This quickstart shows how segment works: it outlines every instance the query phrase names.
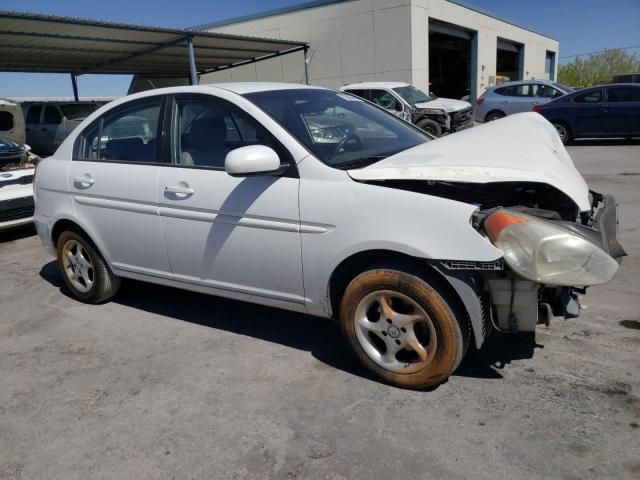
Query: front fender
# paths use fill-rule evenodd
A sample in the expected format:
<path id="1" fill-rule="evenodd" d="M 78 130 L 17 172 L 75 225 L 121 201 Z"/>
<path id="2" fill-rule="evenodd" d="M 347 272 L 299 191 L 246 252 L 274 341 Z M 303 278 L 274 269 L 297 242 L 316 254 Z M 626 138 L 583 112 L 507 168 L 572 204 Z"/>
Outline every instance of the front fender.
<path id="1" fill-rule="evenodd" d="M 327 303 L 327 286 L 333 270 L 346 258 L 359 252 L 373 250 L 383 250 L 392 251 L 423 259 L 461 260 L 485 262 L 494 261 L 502 257 L 502 253 L 472 227 L 470 220 L 476 207 L 464 203 L 414 192 L 361 183 L 352 180 L 345 172 L 326 167 L 313 158 L 300 163 L 300 216 L 302 225 L 323 225 L 312 233 L 306 233 L 304 229 L 301 235 L 305 293 L 309 300 L 308 311 L 313 314 L 325 316 L 329 315 Z"/>

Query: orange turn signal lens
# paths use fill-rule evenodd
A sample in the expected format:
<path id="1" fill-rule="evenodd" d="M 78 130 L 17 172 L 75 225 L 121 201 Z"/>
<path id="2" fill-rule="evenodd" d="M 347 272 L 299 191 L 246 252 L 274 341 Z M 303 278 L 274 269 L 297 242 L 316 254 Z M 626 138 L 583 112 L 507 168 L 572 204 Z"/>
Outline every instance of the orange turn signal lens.
<path id="1" fill-rule="evenodd" d="M 495 242 L 502 230 L 506 227 L 512 224 L 519 224 L 528 223 L 527 219 L 505 211 L 497 211 L 489 216 L 484 223 L 484 228 L 491 241 Z"/>

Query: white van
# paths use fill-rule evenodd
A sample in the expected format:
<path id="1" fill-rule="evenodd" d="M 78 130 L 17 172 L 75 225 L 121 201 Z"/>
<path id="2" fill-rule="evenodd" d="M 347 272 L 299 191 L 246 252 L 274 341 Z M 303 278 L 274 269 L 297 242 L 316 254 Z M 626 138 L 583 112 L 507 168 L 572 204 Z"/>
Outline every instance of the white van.
<path id="1" fill-rule="evenodd" d="M 95 99 L 84 99 L 76 102 L 70 99 L 15 99 L 21 102 L 26 125 L 26 143 L 30 145 L 34 152 L 43 155 L 53 154 L 68 135 L 85 118 L 99 108 L 114 98 L 97 98 Z"/>

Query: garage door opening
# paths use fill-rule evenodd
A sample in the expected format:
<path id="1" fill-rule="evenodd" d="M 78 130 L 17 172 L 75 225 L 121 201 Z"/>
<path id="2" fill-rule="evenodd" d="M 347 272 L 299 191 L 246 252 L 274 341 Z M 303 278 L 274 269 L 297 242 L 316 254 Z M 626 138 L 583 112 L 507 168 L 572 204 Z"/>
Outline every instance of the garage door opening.
<path id="1" fill-rule="evenodd" d="M 524 49 L 523 45 L 503 39 L 498 39 L 497 48 L 497 54 L 496 73 L 498 82 L 510 81 L 523 79 L 524 53 Z"/>
<path id="2" fill-rule="evenodd" d="M 472 53 L 474 51 L 475 33 L 444 22 L 429 20 L 429 71 L 430 89 L 436 96 L 459 99 L 465 97 L 474 97 L 472 78 L 476 77 L 473 69 L 475 64 Z"/>

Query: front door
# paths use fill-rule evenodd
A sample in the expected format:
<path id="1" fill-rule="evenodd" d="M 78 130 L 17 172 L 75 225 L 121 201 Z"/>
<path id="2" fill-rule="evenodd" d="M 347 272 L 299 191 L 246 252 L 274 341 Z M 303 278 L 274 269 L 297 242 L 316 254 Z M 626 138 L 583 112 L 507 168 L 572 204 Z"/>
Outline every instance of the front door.
<path id="1" fill-rule="evenodd" d="M 574 120 L 573 125 L 570 126 L 574 135 L 579 136 L 598 135 L 602 133 L 603 101 L 603 94 L 602 89 L 596 89 L 573 97 L 572 111 Z"/>
<path id="2" fill-rule="evenodd" d="M 157 202 L 157 178 L 160 164 L 170 159 L 164 157 L 159 144 L 163 96 L 148 98 L 111 110 L 87 127 L 80 136 L 74 158 L 68 171 L 68 181 L 78 218 L 112 266 L 132 274 L 142 274 L 168 278 L 172 276 L 164 244 Z"/>
<path id="3" fill-rule="evenodd" d="M 640 135 L 640 86 L 622 85 L 620 86 L 610 86 L 606 88 L 607 97 L 606 101 L 603 105 L 603 114 L 602 123 L 603 133 L 610 135 L 618 135 L 623 136 Z"/>
<path id="4" fill-rule="evenodd" d="M 304 307 L 298 198 L 299 181 L 295 165 L 282 176 L 259 176 L 235 178 L 225 172 L 224 163 L 228 151 L 243 146 L 261 144 L 269 146 L 277 152 L 283 162 L 289 160 L 287 151 L 261 126 L 249 115 L 232 105 L 209 95 L 176 96 L 172 110 L 171 149 L 175 166 L 160 167 L 158 182 L 158 197 L 166 246 L 175 280 L 215 289 L 222 296 L 272 303 L 276 300 Z"/>

